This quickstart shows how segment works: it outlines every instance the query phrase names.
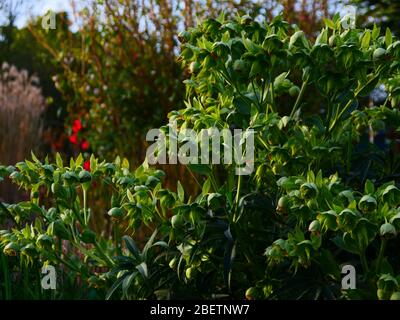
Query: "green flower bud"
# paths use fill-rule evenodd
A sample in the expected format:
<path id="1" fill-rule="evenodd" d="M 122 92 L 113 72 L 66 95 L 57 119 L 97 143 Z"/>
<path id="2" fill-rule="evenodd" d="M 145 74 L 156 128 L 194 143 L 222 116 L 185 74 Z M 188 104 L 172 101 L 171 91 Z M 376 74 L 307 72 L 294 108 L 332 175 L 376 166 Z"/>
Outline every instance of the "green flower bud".
<path id="1" fill-rule="evenodd" d="M 81 235 L 81 241 L 87 244 L 92 244 L 96 243 L 96 233 L 91 230 L 84 230 Z"/>
<path id="2" fill-rule="evenodd" d="M 378 289 L 377 292 L 377 296 L 379 300 L 388 300 L 391 296 L 391 292 L 389 291 L 387 291 L 383 289 Z"/>
<path id="3" fill-rule="evenodd" d="M 200 70 L 200 63 L 196 61 L 193 61 L 189 66 L 189 70 L 191 74 L 196 73 Z"/>
<path id="4" fill-rule="evenodd" d="M 122 218 L 123 214 L 123 213 L 122 209 L 118 207 L 115 207 L 113 208 L 108 211 L 108 215 L 114 220 L 116 220 Z"/>
<path id="5" fill-rule="evenodd" d="M 59 183 L 53 183 L 51 186 L 51 190 L 56 197 L 61 199 L 65 199 L 67 196 L 67 192 L 66 188 Z"/>
<path id="6" fill-rule="evenodd" d="M 398 291 L 395 292 L 391 294 L 393 295 L 390 296 L 390 300 L 400 300 L 400 292 Z"/>
<path id="7" fill-rule="evenodd" d="M 261 293 L 259 289 L 255 287 L 251 287 L 247 289 L 245 293 L 245 298 L 248 300 L 252 300 L 261 299 L 262 297 Z"/>
<path id="8" fill-rule="evenodd" d="M 13 242 L 10 242 L 4 247 L 3 252 L 5 255 L 12 256 L 16 256 L 20 249 L 20 247 L 17 243 Z"/>
<path id="9" fill-rule="evenodd" d="M 304 183 L 300 188 L 300 194 L 303 199 L 308 200 L 316 197 L 317 193 L 317 186 L 313 183 Z"/>
<path id="10" fill-rule="evenodd" d="M 78 182 L 79 179 L 78 178 L 76 174 L 74 174 L 76 173 L 72 171 L 69 171 L 65 172 L 62 176 L 62 177 L 66 182 L 70 184 L 73 183 Z"/>
<path id="11" fill-rule="evenodd" d="M 294 85 L 295 86 L 292 86 L 289 90 L 289 95 L 293 97 L 297 97 L 298 96 L 300 92 L 300 88 L 299 87 Z"/>
<path id="12" fill-rule="evenodd" d="M 21 249 L 21 253 L 29 257 L 36 257 L 38 255 L 38 251 L 36 247 L 31 243 L 29 243 Z"/>
<path id="13" fill-rule="evenodd" d="M 276 208 L 276 212 L 279 214 L 287 214 L 289 209 L 289 205 L 290 199 L 288 196 L 283 196 L 279 198 L 278 203 Z"/>
<path id="14" fill-rule="evenodd" d="M 9 165 L 6 169 L 9 175 L 10 175 L 17 170 L 16 169 L 15 167 L 10 165 L 10 167 Z"/>
<path id="15" fill-rule="evenodd" d="M 116 169 L 115 165 L 111 163 L 107 163 L 105 166 L 105 172 L 109 175 L 113 175 L 115 173 Z"/>
<path id="16" fill-rule="evenodd" d="M 173 207 L 175 203 L 175 199 L 173 195 L 170 193 L 168 193 L 164 195 L 160 198 L 160 203 L 162 207 L 167 208 L 171 208 Z"/>
<path id="17" fill-rule="evenodd" d="M 331 210 L 324 212 L 322 212 L 318 217 L 322 225 L 322 227 L 326 229 L 327 230 L 336 230 L 337 228 L 337 215 L 335 211 Z"/>
<path id="18" fill-rule="evenodd" d="M 315 220 L 311 222 L 309 226 L 308 231 L 313 232 L 320 232 L 321 228 L 321 225 L 319 221 L 317 220 Z"/>
<path id="19" fill-rule="evenodd" d="M 240 73 L 244 73 L 246 69 L 246 65 L 244 61 L 241 59 L 237 59 L 239 60 L 235 60 L 233 66 L 234 71 Z"/>
<path id="20" fill-rule="evenodd" d="M 383 200 L 391 206 L 397 206 L 400 202 L 400 191 L 397 187 L 393 185 L 388 185 L 390 186 L 387 186 L 382 194 L 382 196 Z"/>
<path id="21" fill-rule="evenodd" d="M 147 180 L 146 181 L 145 185 L 150 187 L 151 188 L 156 186 L 160 181 L 160 179 L 154 176 L 148 176 Z"/>
<path id="22" fill-rule="evenodd" d="M 339 214 L 338 219 L 338 223 L 339 227 L 343 228 L 350 231 L 351 230 L 355 227 L 357 223 L 360 218 L 360 214 L 357 212 L 353 211 L 349 209 L 345 209 Z"/>
<path id="23" fill-rule="evenodd" d="M 335 35 L 331 35 L 333 36 L 329 37 L 329 46 L 333 47 L 334 46 L 337 44 L 337 36 Z"/>
<path id="24" fill-rule="evenodd" d="M 172 269 L 175 269 L 177 264 L 178 260 L 175 256 L 169 263 L 169 267 Z"/>
<path id="25" fill-rule="evenodd" d="M 51 222 L 56 220 L 59 216 L 56 208 L 52 207 L 53 208 L 49 208 L 46 215 L 46 219 L 50 221 Z"/>
<path id="26" fill-rule="evenodd" d="M 397 232 L 394 226 L 390 223 L 384 223 L 380 228 L 380 234 L 383 238 L 388 239 L 394 238 L 397 236 Z"/>
<path id="27" fill-rule="evenodd" d="M 193 277 L 194 271 L 194 269 L 190 267 L 186 269 L 185 274 L 186 278 L 189 280 Z"/>
<path id="28" fill-rule="evenodd" d="M 46 234 L 42 234 L 37 238 L 36 243 L 36 244 L 39 248 L 46 249 L 50 249 L 54 242 L 52 237 Z"/>
<path id="29" fill-rule="evenodd" d="M 385 54 L 386 56 L 386 50 L 383 48 L 377 48 L 373 53 L 373 60 L 378 60 L 384 56 Z"/>
<path id="30" fill-rule="evenodd" d="M 59 219 L 54 222 L 54 233 L 57 237 L 61 239 L 70 240 L 71 236 L 70 233 L 64 224 L 64 222 L 60 219 Z"/>
<path id="31" fill-rule="evenodd" d="M 377 203 L 376 199 L 369 195 L 364 195 L 359 202 L 359 209 L 365 213 L 369 213 L 374 211 L 377 207 Z"/>
<path id="32" fill-rule="evenodd" d="M 178 229 L 182 227 L 184 227 L 183 226 L 185 222 L 184 217 L 181 215 L 174 215 L 171 219 L 171 224 L 174 229 Z"/>
<path id="33" fill-rule="evenodd" d="M 154 176 L 158 178 L 158 179 L 162 179 L 166 175 L 164 171 L 160 170 L 156 170 L 154 173 Z"/>
<path id="34" fill-rule="evenodd" d="M 81 183 L 85 183 L 91 181 L 92 178 L 90 172 L 86 171 L 87 170 L 82 170 L 79 174 L 79 179 Z"/>
<path id="35" fill-rule="evenodd" d="M 54 167 L 51 165 L 46 165 L 48 164 L 42 166 L 42 167 L 46 176 L 52 176 L 54 171 Z"/>

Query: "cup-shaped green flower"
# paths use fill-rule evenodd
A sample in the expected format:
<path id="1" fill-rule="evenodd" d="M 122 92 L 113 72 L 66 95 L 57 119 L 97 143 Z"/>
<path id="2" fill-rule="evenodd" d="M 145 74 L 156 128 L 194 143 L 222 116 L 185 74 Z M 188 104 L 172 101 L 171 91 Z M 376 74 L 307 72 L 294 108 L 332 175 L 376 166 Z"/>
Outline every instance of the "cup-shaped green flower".
<path id="1" fill-rule="evenodd" d="M 304 183 L 300 188 L 300 192 L 301 198 L 305 199 L 306 200 L 312 199 L 316 197 L 318 190 L 316 185 L 314 184 L 316 183 Z"/>
<path id="2" fill-rule="evenodd" d="M 362 212 L 367 213 L 373 212 L 377 207 L 377 202 L 375 198 L 369 195 L 365 195 L 360 199 L 359 204 L 359 208 Z"/>
<path id="3" fill-rule="evenodd" d="M 394 238 L 397 236 L 397 232 L 394 226 L 390 223 L 384 223 L 380 228 L 380 233 L 381 237 L 386 238 L 384 239 L 389 239 Z"/>

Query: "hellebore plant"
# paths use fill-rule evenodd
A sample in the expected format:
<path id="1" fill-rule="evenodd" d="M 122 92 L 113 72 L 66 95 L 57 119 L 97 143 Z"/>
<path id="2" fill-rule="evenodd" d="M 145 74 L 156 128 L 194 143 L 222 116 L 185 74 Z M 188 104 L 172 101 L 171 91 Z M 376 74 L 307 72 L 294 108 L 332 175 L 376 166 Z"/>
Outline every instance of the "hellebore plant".
<path id="1" fill-rule="evenodd" d="M 193 298 L 276 299 L 398 299 L 400 295 L 400 257 L 399 252 L 400 210 L 398 130 L 400 126 L 399 99 L 400 42 L 387 29 L 384 36 L 376 25 L 372 30 L 344 29 L 338 15 L 328 20 L 315 41 L 310 41 L 301 30 L 277 17 L 269 23 L 261 23 L 246 15 L 228 21 L 222 14 L 180 34 L 182 43 L 181 62 L 192 74 L 186 81 L 186 108 L 170 113 L 169 118 L 180 128 L 189 128 L 197 132 L 208 128 L 254 130 L 254 172 L 248 176 L 237 176 L 233 165 L 192 164 L 187 166 L 202 191 L 197 194 L 184 189 L 178 181 L 176 190 L 163 188 L 164 172 L 149 167 L 147 160 L 136 170 L 130 169 L 128 161 L 118 158 L 112 163 L 101 162 L 92 156 L 88 171 L 81 156 L 66 166 L 58 156 L 55 163 L 41 162 L 34 157 L 13 167 L 0 167 L 0 177 L 9 177 L 22 188 L 31 192 L 31 200 L 17 204 L 1 204 L 1 218 L 11 220 L 13 226 L 0 232 L 4 275 L 9 275 L 9 265 L 17 260 L 32 267 L 53 264 L 64 270 L 63 276 L 82 280 L 83 294 L 94 298 L 153 299 Z M 109 202 L 107 217 L 114 231 L 113 238 L 93 229 L 95 205 L 89 201 L 93 184 L 101 185 Z M 341 290 L 341 265 L 352 264 L 356 270 L 356 289 Z M 379 85 L 384 85 L 387 95 L 384 101 L 374 106 L 368 96 Z M 13 291 L 9 284 L 0 294 L 8 298 Z M 66 254 L 65 245 L 73 248 Z"/>

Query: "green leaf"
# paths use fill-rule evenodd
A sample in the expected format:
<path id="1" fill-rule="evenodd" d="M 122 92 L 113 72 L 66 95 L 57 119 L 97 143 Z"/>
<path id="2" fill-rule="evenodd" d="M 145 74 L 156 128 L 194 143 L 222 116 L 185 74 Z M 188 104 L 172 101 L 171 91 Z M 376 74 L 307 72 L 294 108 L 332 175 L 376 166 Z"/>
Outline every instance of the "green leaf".
<path id="1" fill-rule="evenodd" d="M 202 189 L 202 193 L 203 195 L 208 194 L 209 191 L 211 186 L 211 182 L 209 178 L 207 178 L 204 183 Z"/>
<path id="2" fill-rule="evenodd" d="M 233 103 L 238 112 L 245 115 L 250 115 L 251 111 L 251 108 L 249 104 L 241 97 L 236 97 L 238 98 L 234 98 Z"/>
<path id="3" fill-rule="evenodd" d="M 134 202 L 134 200 L 135 200 L 133 195 L 129 189 L 127 189 L 127 195 L 128 199 L 130 202 Z"/>
<path id="4" fill-rule="evenodd" d="M 122 287 L 123 295 L 126 297 L 128 293 L 128 291 L 130 287 L 132 282 L 136 275 L 136 273 L 135 272 L 130 274 L 125 277 L 122 283 Z"/>
<path id="5" fill-rule="evenodd" d="M 377 75 L 372 75 L 370 79 L 367 82 L 367 83 L 362 86 L 356 91 L 356 95 L 362 97 L 364 97 L 370 94 L 372 90 L 376 87 L 379 81 L 379 74 Z"/>
<path id="6" fill-rule="evenodd" d="M 370 30 L 366 30 L 362 38 L 361 43 L 361 47 L 364 49 L 368 49 L 370 45 L 371 35 L 371 34 Z"/>
<path id="7" fill-rule="evenodd" d="M 33 161 L 38 164 L 42 164 L 41 163 L 37 158 L 33 152 L 32 150 L 31 152 L 31 156 Z"/>
<path id="8" fill-rule="evenodd" d="M 126 245 L 126 246 L 130 252 L 136 259 L 140 259 L 140 252 L 134 241 L 131 237 L 127 236 L 123 236 L 122 238 L 124 241 Z"/>
<path id="9" fill-rule="evenodd" d="M 206 176 L 210 175 L 212 171 L 210 166 L 205 164 L 188 164 L 189 169 L 194 172 L 202 175 L 206 175 Z"/>
<path id="10" fill-rule="evenodd" d="M 378 27 L 377 26 L 375 23 L 372 31 L 372 40 L 374 40 L 374 41 L 379 37 L 380 33 L 380 28 Z"/>
<path id="11" fill-rule="evenodd" d="M 329 19 L 325 18 L 324 17 L 324 22 L 327 27 L 333 30 L 335 30 L 335 25 L 333 21 Z"/>
<path id="12" fill-rule="evenodd" d="M 373 194 L 375 192 L 375 188 L 373 182 L 368 179 L 365 184 L 365 186 L 364 190 L 365 194 Z"/>
<path id="13" fill-rule="evenodd" d="M 327 44 L 328 40 L 328 31 L 325 27 L 320 34 L 318 36 L 315 42 L 316 45 Z"/>
<path id="14" fill-rule="evenodd" d="M 125 158 L 124 158 L 122 162 L 121 168 L 122 167 L 124 169 L 129 169 L 130 165 L 128 160 Z"/>
<path id="15" fill-rule="evenodd" d="M 118 279 L 112 286 L 108 292 L 105 299 L 108 300 L 110 299 L 113 294 L 121 285 L 127 275 L 124 275 L 124 276 Z"/>
<path id="16" fill-rule="evenodd" d="M 143 277 L 143 278 L 147 279 L 148 277 L 148 270 L 146 262 L 143 262 L 139 265 L 135 267 L 139 270 L 139 271 Z"/>
<path id="17" fill-rule="evenodd" d="M 221 40 L 222 42 L 227 44 L 228 43 L 230 39 L 230 35 L 229 31 L 226 31 L 223 35 Z"/>
<path id="18" fill-rule="evenodd" d="M 178 197 L 181 202 L 184 202 L 184 190 L 180 182 L 178 181 L 177 185 L 177 189 Z"/>
<path id="19" fill-rule="evenodd" d="M 148 241 L 147 242 L 143 249 L 143 254 L 145 260 L 147 257 L 147 251 L 152 247 L 156 236 L 158 232 L 158 231 L 159 230 L 155 229 L 152 235 Z"/>
<path id="20" fill-rule="evenodd" d="M 83 158 L 82 154 L 80 153 L 78 157 L 75 162 L 76 167 L 82 166 L 84 161 Z"/>
<path id="21" fill-rule="evenodd" d="M 386 28 L 385 41 L 385 43 L 387 47 L 391 45 L 393 41 L 393 39 L 392 34 L 389 28 Z"/>
<path id="22" fill-rule="evenodd" d="M 305 37 L 304 36 L 304 32 L 302 31 L 298 31 L 294 33 L 291 37 L 289 42 L 289 46 L 288 49 L 291 50 L 299 38 Z"/>
<path id="23" fill-rule="evenodd" d="M 56 157 L 56 164 L 58 168 L 63 168 L 63 161 L 61 156 L 60 153 L 57 152 Z"/>
<path id="24" fill-rule="evenodd" d="M 255 60 L 252 64 L 250 72 L 249 77 L 252 77 L 258 75 L 262 72 L 262 66 L 259 60 Z"/>

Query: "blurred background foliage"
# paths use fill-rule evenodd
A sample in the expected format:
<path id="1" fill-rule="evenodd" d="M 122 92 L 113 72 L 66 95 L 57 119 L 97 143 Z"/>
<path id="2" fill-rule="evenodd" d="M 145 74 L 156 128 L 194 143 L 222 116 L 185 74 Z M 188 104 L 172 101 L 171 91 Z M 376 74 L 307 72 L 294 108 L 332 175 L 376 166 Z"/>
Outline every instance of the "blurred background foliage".
<path id="1" fill-rule="evenodd" d="M 159 127 L 166 122 L 168 112 L 182 107 L 185 91 L 183 82 L 188 76 L 177 59 L 180 50 L 179 32 L 196 25 L 197 21 L 209 17 L 215 17 L 223 10 L 229 15 L 246 14 L 271 19 L 282 11 L 285 20 L 298 26 L 312 38 L 321 26 L 325 17 L 329 17 L 345 5 L 350 4 L 358 6 L 357 23 L 366 25 L 375 22 L 384 23 L 396 33 L 399 29 L 398 14 L 400 5 L 392 1 L 382 1 L 274 0 L 269 1 L 233 0 L 214 1 L 204 0 L 190 0 L 180 1 L 172 0 L 148 1 L 114 0 L 92 1 L 82 8 L 72 1 L 73 15 L 68 15 L 65 11 L 56 15 L 56 29 L 42 29 L 42 16 L 31 20 L 25 27 L 17 28 L 15 24 L 23 0 L 0 0 L 0 9 L 4 18 L 0 27 L 0 63 L 4 62 L 39 78 L 36 86 L 40 87 L 47 106 L 41 115 L 43 130 L 35 136 L 31 149 L 39 149 L 42 155 L 52 156 L 57 151 L 68 157 L 82 152 L 87 160 L 91 153 L 110 161 L 118 155 L 128 158 L 133 165 L 137 165 L 143 161 L 146 148 L 145 135 L 149 128 Z M 178 165 L 163 167 L 169 178 L 166 183 L 174 188 L 178 179 L 195 192 L 197 187 L 184 167 Z M 25 148 L 19 143 L 14 143 L 13 151 L 0 149 L 0 162 L 7 164 L 16 163 L 30 155 L 16 149 Z M 14 142 L 16 138 L 3 134 L 0 139 Z M 29 141 L 33 139 L 26 137 L 17 138 Z M 0 117 L 10 116 L 6 111 Z M 316 110 L 320 107 L 316 101 Z M 0 198 L 6 196 L 0 193 Z"/>

